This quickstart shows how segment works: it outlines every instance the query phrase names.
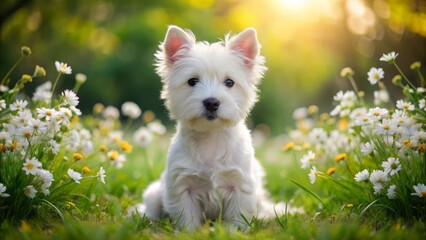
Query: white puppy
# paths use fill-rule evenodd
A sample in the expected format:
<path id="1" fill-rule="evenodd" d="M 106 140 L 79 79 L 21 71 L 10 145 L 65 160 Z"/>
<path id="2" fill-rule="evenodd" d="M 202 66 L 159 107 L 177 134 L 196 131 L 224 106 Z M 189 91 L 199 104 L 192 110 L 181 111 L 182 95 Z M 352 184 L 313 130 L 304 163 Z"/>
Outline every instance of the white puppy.
<path id="1" fill-rule="evenodd" d="M 264 173 L 260 164 L 255 158 L 250 133 L 245 124 L 245 120 L 257 99 L 257 87 L 266 69 L 263 57 L 259 55 L 260 46 L 258 42 L 255 29 L 249 28 L 234 37 L 227 36 L 224 41 L 211 44 L 204 42 L 196 42 L 194 35 L 175 26 L 170 26 L 164 41 L 156 55 L 157 61 L 157 72 L 162 79 L 163 87 L 161 96 L 164 100 L 172 118 L 177 121 L 177 129 L 168 153 L 167 166 L 160 179 L 148 186 L 143 195 L 144 203 L 139 208 L 149 219 L 156 220 L 167 214 L 176 222 L 178 227 L 189 230 L 201 225 L 205 219 L 214 220 L 220 218 L 232 228 L 246 228 L 243 216 L 250 221 L 254 217 L 274 216 L 273 204 L 269 201 L 263 185 Z"/>

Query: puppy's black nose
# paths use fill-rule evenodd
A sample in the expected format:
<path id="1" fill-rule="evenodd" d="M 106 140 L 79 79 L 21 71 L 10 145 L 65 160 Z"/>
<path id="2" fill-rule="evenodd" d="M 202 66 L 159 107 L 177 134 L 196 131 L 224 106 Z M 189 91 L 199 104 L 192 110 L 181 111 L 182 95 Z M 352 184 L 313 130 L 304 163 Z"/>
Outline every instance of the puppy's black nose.
<path id="1" fill-rule="evenodd" d="M 220 102 L 220 101 L 215 98 L 208 98 L 203 101 L 203 104 L 206 110 L 210 111 L 208 112 L 213 112 L 217 110 L 219 108 Z"/>

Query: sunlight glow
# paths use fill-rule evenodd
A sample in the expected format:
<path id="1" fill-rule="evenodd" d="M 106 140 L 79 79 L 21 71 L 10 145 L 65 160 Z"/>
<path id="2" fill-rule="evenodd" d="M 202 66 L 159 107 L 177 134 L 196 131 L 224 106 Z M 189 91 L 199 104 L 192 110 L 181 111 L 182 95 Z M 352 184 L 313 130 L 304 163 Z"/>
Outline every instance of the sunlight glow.
<path id="1" fill-rule="evenodd" d="M 294 12 L 299 13 L 303 12 L 306 8 L 308 4 L 308 0 L 278 0 L 279 4 L 286 10 L 290 12 Z"/>

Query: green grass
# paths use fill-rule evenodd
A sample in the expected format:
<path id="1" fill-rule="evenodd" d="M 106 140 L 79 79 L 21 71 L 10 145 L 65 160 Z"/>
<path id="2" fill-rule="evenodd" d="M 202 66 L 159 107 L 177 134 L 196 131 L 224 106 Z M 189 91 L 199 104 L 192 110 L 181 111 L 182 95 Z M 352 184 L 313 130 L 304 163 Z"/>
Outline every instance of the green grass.
<path id="1" fill-rule="evenodd" d="M 158 222 L 151 222 L 147 219 L 134 216 L 126 219 L 124 212 L 127 207 L 141 201 L 142 192 L 149 182 L 159 177 L 164 167 L 168 142 L 168 135 L 156 139 L 147 149 L 135 148 L 122 169 L 107 168 L 106 185 L 95 183 L 91 188 L 91 193 L 85 197 L 76 195 L 67 211 L 63 211 L 64 221 L 54 211 L 40 212 L 41 218 L 27 220 L 19 225 L 14 225 L 4 222 L 0 227 L 0 239 L 7 239 L 188 239 L 367 239 L 424 239 L 426 235 L 426 230 L 424 222 L 418 221 L 394 220 L 387 218 L 377 208 L 371 207 L 362 217 L 360 208 L 341 208 L 344 203 L 326 198 L 326 189 L 322 192 L 312 188 L 307 179 L 306 172 L 302 171 L 293 157 L 280 151 L 278 143 L 271 140 L 259 147 L 257 153 L 258 158 L 262 161 L 267 173 L 267 186 L 271 193 L 272 197 L 275 201 L 291 201 L 292 205 L 305 207 L 305 214 L 279 216 L 279 218 L 267 221 L 259 219 L 252 220 L 249 232 L 228 232 L 219 222 L 207 222 L 200 228 L 191 232 L 176 231 L 173 223 L 168 218 Z M 306 189 L 294 184 L 290 178 L 302 186 Z M 327 209 L 321 204 L 321 200 L 327 204 Z M 90 184 L 82 181 L 82 187 Z M 313 197 L 312 193 L 317 194 L 318 199 Z M 40 219 L 51 219 L 44 222 Z"/>

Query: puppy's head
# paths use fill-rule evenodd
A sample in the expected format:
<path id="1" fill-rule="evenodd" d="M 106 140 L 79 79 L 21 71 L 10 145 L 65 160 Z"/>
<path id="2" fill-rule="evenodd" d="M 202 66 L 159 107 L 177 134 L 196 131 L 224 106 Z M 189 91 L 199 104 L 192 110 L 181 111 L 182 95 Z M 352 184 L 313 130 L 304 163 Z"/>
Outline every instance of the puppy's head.
<path id="1" fill-rule="evenodd" d="M 253 28 L 249 28 L 234 36 L 226 36 L 225 41 L 210 44 L 206 42 L 196 42 L 195 37 L 191 32 L 183 30 L 175 26 L 169 26 L 164 42 L 160 46 L 160 50 L 156 53 L 157 63 L 157 72 L 162 79 L 163 87 L 161 96 L 164 100 L 172 118 L 192 129 L 199 131 L 205 131 L 232 126 L 243 120 L 247 116 L 257 99 L 257 86 L 266 70 L 263 57 L 259 55 L 260 46 L 257 39 L 256 32 Z"/>

